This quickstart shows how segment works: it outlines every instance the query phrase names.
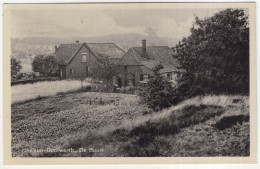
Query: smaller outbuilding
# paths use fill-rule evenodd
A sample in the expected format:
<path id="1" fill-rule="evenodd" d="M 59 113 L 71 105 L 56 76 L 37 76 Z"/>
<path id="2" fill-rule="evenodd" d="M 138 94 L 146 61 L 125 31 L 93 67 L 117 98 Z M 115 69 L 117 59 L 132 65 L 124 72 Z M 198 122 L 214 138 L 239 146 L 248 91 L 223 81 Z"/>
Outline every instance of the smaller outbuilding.
<path id="1" fill-rule="evenodd" d="M 159 71 L 167 80 L 171 81 L 173 85 L 176 85 L 176 80 L 183 70 L 178 68 L 180 67 L 178 60 L 174 57 L 174 53 L 173 49 L 167 46 L 146 46 L 146 40 L 142 40 L 142 47 L 133 47 L 128 50 L 121 59 L 117 63 L 120 68 L 122 73 L 118 79 L 118 83 L 119 87 L 122 86 L 136 86 L 144 84 L 148 82 L 148 79 L 153 77 L 153 69 L 156 65 L 160 64 L 164 67 Z"/>

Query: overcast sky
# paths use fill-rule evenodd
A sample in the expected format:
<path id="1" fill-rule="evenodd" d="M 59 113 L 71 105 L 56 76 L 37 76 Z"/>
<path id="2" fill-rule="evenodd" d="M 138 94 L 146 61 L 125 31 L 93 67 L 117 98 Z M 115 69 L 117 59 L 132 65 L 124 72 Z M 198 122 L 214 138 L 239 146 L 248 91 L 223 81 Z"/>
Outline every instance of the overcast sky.
<path id="1" fill-rule="evenodd" d="M 12 28 L 11 29 L 12 38 L 37 37 L 89 37 L 116 34 L 124 34 L 128 33 L 147 34 L 147 29 L 154 30 L 158 36 L 176 38 L 181 38 L 189 35 L 189 31 L 194 21 L 194 17 L 204 18 L 212 15 L 222 9 L 176 9 L 144 8 L 138 8 L 136 9 L 124 7 L 120 8 L 85 8 L 84 5 L 80 8 L 41 8 L 37 9 L 33 8 L 27 9 L 20 9 L 12 10 L 11 15 L 12 16 L 11 21 Z"/>

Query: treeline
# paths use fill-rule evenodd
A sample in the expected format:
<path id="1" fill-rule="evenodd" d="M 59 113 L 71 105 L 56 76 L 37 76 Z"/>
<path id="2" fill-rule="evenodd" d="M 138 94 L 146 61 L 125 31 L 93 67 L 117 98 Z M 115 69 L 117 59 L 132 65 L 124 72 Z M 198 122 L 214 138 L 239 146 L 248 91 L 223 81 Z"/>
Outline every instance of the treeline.
<path id="1" fill-rule="evenodd" d="M 182 66 L 186 71 L 181 81 L 183 89 L 179 89 L 186 95 L 209 94 L 213 93 L 218 94 L 222 93 L 227 94 L 241 93 L 248 94 L 249 92 L 249 27 L 248 18 L 242 9 L 227 9 L 220 12 L 211 17 L 202 20 L 197 17 L 195 18 L 195 22 L 191 30 L 191 36 L 184 38 L 176 46 L 176 55 Z"/>
<path id="2" fill-rule="evenodd" d="M 57 59 L 52 55 L 38 55 L 34 57 L 32 64 L 32 68 L 34 72 L 38 72 L 42 75 L 40 76 L 48 76 L 52 77 L 54 76 L 58 76 L 58 72 L 59 68 L 57 61 Z"/>
<path id="3" fill-rule="evenodd" d="M 31 72 L 21 73 L 20 71 L 22 68 L 21 61 L 11 56 L 11 77 L 12 81 L 18 81 L 16 80 L 26 81 L 26 79 L 29 83 L 29 80 L 34 81 L 36 81 L 31 79 L 33 79 L 41 77 L 58 77 L 59 73 L 59 68 L 56 57 L 52 55 L 38 55 L 34 57 L 32 64 L 32 68 L 33 72 Z M 15 82 L 13 83 L 17 83 L 19 82 Z"/>
<path id="4" fill-rule="evenodd" d="M 152 109 L 157 110 L 165 108 L 177 103 L 185 99 L 199 95 L 212 94 L 249 94 L 249 25 L 248 18 L 245 14 L 244 10 L 240 9 L 226 9 L 215 14 L 214 16 L 202 19 L 195 17 L 195 21 L 191 29 L 191 35 L 181 40 L 174 49 L 175 51 L 175 57 L 179 60 L 181 67 L 179 68 L 186 70 L 178 80 L 178 85 L 176 88 L 172 88 L 169 83 L 165 82 L 158 72 L 161 66 L 159 66 L 154 69 L 155 79 L 149 82 L 145 89 L 141 93 L 142 100 L 147 103 Z"/>

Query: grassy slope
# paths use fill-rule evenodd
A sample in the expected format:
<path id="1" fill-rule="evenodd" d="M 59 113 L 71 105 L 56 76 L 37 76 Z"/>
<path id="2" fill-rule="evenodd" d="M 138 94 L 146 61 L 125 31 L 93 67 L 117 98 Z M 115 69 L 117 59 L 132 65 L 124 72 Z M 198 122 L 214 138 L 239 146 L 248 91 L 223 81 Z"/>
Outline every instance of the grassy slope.
<path id="1" fill-rule="evenodd" d="M 141 114 L 150 110 L 143 105 L 139 105 L 137 96 L 130 95 L 95 93 L 82 93 L 63 96 L 57 96 L 37 101 L 12 106 L 12 139 L 13 156 L 245 156 L 249 155 L 249 110 L 248 97 L 244 96 L 217 96 L 197 97 L 186 101 L 163 111 L 145 115 Z M 103 148 L 105 152 L 93 153 L 32 153 L 24 152 L 26 148 L 72 148 L 76 150 L 79 148 Z M 102 102 L 99 101 L 102 96 Z"/>
<path id="2" fill-rule="evenodd" d="M 146 109 L 144 106 L 137 104 L 138 98 L 133 95 L 101 93 L 79 93 L 75 94 L 63 95 L 50 97 L 22 104 L 18 104 L 12 105 L 12 113 L 11 117 L 12 121 L 12 142 L 13 156 L 23 156 L 38 155 L 36 154 L 29 154 L 24 150 L 35 148 L 39 149 L 44 148 L 60 148 L 65 143 L 71 139 L 75 139 L 91 131 L 96 131 L 99 129 L 108 125 L 119 125 L 124 118 L 129 119 L 139 115 Z"/>

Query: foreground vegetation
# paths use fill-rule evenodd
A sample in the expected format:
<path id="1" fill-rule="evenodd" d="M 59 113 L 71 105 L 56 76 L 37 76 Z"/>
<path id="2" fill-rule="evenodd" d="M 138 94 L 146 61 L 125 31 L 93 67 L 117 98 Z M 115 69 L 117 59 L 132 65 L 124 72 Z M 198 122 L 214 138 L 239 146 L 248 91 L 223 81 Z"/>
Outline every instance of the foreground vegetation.
<path id="1" fill-rule="evenodd" d="M 55 96 L 25 103 L 12 105 L 12 148 L 13 156 L 121 156 L 249 156 L 249 105 L 247 96 L 211 96 L 197 97 L 187 100 L 169 108 L 158 112 L 154 112 L 142 104 L 140 104 L 139 97 L 132 95 L 104 93 L 87 93 L 81 93 Z M 34 149 L 47 149 L 47 148 L 60 150 L 73 148 L 74 152 L 47 152 L 27 151 Z M 90 152 L 89 149 L 101 150 L 98 152 Z M 88 150 L 85 152 L 79 152 L 82 148 Z"/>
<path id="2" fill-rule="evenodd" d="M 15 104 L 11 106 L 12 112 L 11 118 L 12 120 L 12 142 L 13 156 L 25 156 L 34 155 L 27 152 L 25 150 L 35 148 L 39 149 L 44 148 L 62 148 L 65 143 L 70 140 L 76 139 L 89 132 L 93 131 L 97 131 L 101 128 L 110 125 L 118 125 L 125 119 L 132 119 L 136 116 L 141 115 L 143 111 L 147 111 L 145 106 L 139 105 L 137 96 L 132 95 L 118 94 L 94 93 L 80 93 L 74 94 L 60 95 L 41 99 L 42 100 L 36 100 L 22 104 Z"/>

